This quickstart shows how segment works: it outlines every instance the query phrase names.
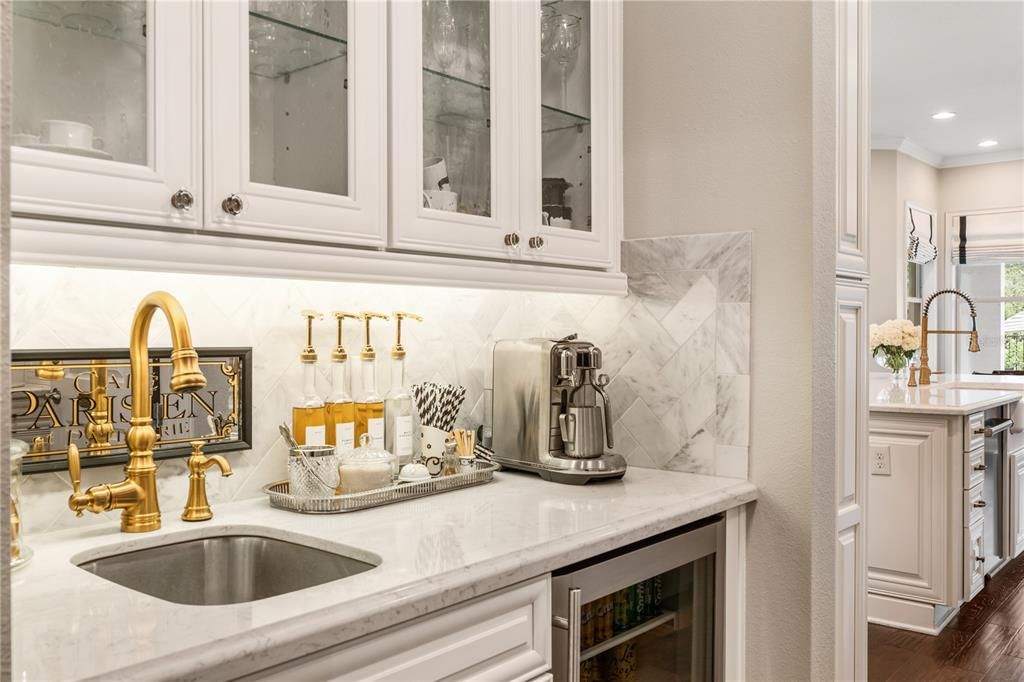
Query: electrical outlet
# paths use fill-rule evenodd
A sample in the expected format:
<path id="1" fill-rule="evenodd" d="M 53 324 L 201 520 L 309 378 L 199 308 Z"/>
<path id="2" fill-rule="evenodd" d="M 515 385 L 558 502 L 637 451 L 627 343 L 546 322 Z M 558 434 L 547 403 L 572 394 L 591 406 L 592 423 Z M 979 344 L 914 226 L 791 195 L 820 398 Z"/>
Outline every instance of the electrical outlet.
<path id="1" fill-rule="evenodd" d="M 870 448 L 870 471 L 872 475 L 887 476 L 891 475 L 891 451 L 889 447 L 885 446 L 874 446 Z"/>

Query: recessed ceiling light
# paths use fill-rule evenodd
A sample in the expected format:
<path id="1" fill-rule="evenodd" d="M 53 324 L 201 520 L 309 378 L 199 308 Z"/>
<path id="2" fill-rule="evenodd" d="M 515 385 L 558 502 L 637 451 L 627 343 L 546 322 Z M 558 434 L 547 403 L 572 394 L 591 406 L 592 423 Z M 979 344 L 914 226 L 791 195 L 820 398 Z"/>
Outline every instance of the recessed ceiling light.
<path id="1" fill-rule="evenodd" d="M 984 148 L 993 147 L 999 144 L 997 140 L 992 139 L 988 139 L 982 141 L 978 143 L 978 146 Z"/>
<path id="2" fill-rule="evenodd" d="M 955 112 L 947 111 L 941 111 L 932 115 L 932 118 L 936 120 L 945 120 L 954 118 L 957 114 Z"/>

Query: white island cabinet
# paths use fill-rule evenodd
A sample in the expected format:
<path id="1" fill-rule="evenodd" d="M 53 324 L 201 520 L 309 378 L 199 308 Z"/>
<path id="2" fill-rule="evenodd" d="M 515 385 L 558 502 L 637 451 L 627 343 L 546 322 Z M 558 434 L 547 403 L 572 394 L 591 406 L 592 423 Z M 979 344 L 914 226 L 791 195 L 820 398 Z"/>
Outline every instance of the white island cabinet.
<path id="1" fill-rule="evenodd" d="M 872 622 L 936 635 L 964 604 L 980 593 L 988 577 L 1024 550 L 1024 516 L 1021 512 L 1024 475 L 1024 447 L 1017 443 L 1019 429 L 1009 427 L 1022 393 L 997 386 L 985 388 L 949 380 L 915 388 L 887 387 L 884 381 L 873 381 L 870 408 L 868 523 L 868 614 Z"/>
<path id="2" fill-rule="evenodd" d="M 622 3 L 567 0 L 557 3 L 434 0 L 430 2 L 237 0 L 178 2 L 43 3 L 15 0 L 12 184 L 16 260 L 82 263 L 84 237 L 103 238 L 108 261 L 122 257 L 109 227 L 146 227 L 174 231 L 173 239 L 127 235 L 159 263 L 192 265 L 198 259 L 186 249 L 245 249 L 246 258 L 259 248 L 235 238 L 274 240 L 284 251 L 377 261 L 382 272 L 420 266 L 428 255 L 455 271 L 490 260 L 532 282 L 556 277 L 605 276 L 623 291 L 617 255 L 622 233 L 621 121 Z M 275 249 L 263 246 L 276 274 L 301 269 L 290 256 L 273 260 Z M 336 271 L 352 271 L 351 263 L 337 262 Z"/>

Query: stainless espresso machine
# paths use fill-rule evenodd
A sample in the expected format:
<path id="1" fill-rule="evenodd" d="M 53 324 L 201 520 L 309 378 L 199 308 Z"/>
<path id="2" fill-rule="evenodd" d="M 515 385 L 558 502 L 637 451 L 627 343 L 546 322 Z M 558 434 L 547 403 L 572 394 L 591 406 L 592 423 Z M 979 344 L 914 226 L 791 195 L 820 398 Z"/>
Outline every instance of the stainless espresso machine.
<path id="1" fill-rule="evenodd" d="M 602 367 L 601 350 L 591 343 L 578 340 L 575 334 L 560 340 L 542 339 L 501 340 L 495 344 L 493 358 L 492 446 L 496 461 L 506 467 L 534 472 L 551 481 L 581 485 L 593 479 L 622 478 L 627 466 L 624 457 L 609 451 L 614 446 L 613 419 L 605 387 L 609 381 L 606 374 L 596 374 Z"/>

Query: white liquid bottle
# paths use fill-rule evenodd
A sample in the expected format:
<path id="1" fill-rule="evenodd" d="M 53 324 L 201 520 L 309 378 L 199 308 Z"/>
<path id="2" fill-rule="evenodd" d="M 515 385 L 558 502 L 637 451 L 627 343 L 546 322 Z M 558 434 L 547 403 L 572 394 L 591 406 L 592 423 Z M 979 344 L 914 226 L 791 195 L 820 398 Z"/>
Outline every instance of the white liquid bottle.
<path id="1" fill-rule="evenodd" d="M 396 339 L 391 351 L 391 385 L 384 402 L 385 422 L 385 449 L 395 455 L 398 468 L 413 460 L 414 450 L 414 416 L 413 399 L 405 383 L 405 362 L 406 352 L 402 344 L 401 332 L 403 319 L 422 321 L 422 317 L 413 313 L 395 312 L 393 316 L 396 322 Z"/>

